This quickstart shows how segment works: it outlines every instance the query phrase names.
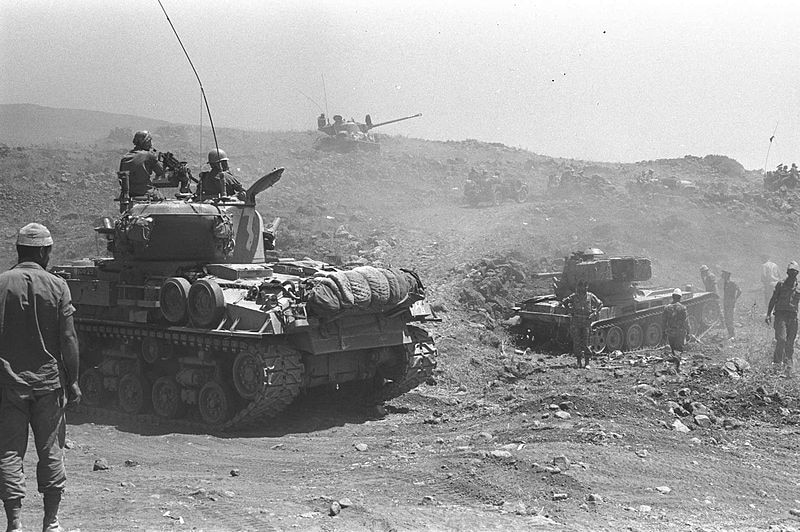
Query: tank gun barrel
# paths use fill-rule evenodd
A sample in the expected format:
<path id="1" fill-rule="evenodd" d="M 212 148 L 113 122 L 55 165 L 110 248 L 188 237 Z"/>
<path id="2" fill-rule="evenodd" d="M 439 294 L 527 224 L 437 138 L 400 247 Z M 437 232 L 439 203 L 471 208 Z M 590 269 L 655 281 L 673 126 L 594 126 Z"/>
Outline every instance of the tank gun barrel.
<path id="1" fill-rule="evenodd" d="M 366 131 L 378 127 L 410 119 L 423 116 L 422 113 L 417 113 L 417 114 L 396 119 L 386 121 L 375 124 L 372 123 L 371 116 L 367 115 L 365 120 L 366 124 Z"/>

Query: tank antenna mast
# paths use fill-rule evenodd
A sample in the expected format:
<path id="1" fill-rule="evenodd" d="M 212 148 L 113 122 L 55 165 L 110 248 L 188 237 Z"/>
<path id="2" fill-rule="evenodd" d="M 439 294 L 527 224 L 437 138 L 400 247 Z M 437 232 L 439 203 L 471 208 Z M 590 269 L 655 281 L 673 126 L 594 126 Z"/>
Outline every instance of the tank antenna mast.
<path id="1" fill-rule="evenodd" d="M 219 152 L 218 144 L 212 117 L 202 82 L 196 69 L 178 34 L 163 5 L 161 0 L 157 0 L 159 5 L 164 13 L 167 20 L 170 25 L 190 65 L 199 84 L 202 97 L 209 119 L 216 150 Z M 202 137 L 202 130 L 201 132 L 201 139 Z"/>
<path id="2" fill-rule="evenodd" d="M 325 108 L 326 116 L 329 116 L 328 105 L 327 95 L 326 90 L 324 76 L 324 72 L 321 76 L 322 80 L 324 97 L 325 101 Z"/>
<path id="3" fill-rule="evenodd" d="M 772 135 L 769 139 L 769 143 L 765 159 L 764 172 L 765 176 L 766 175 L 768 166 L 768 159 L 773 140 L 774 140 L 776 132 L 777 132 L 778 122 L 776 122 L 776 125 Z"/>

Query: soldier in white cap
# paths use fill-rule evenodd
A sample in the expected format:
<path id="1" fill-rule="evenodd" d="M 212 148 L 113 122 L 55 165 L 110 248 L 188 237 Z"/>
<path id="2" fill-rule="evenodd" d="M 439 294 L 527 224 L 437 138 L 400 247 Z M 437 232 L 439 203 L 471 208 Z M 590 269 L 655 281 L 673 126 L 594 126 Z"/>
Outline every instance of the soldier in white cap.
<path id="1" fill-rule="evenodd" d="M 797 279 L 800 268 L 797 262 L 791 261 L 787 267 L 787 278 L 777 283 L 769 303 L 765 322 L 769 325 L 774 309 L 774 325 L 776 344 L 773 359 L 773 363 L 776 370 L 785 370 L 787 377 L 791 377 L 793 369 L 793 349 L 798 327 L 798 307 L 800 303 L 800 284 Z"/>
<path id="2" fill-rule="evenodd" d="M 672 294 L 672 303 L 665 306 L 663 313 L 664 333 L 671 351 L 672 360 L 675 364 L 676 371 L 680 372 L 681 353 L 683 353 L 685 348 L 685 341 L 690 333 L 687 311 L 686 307 L 680 302 L 682 297 L 682 291 L 677 287 Z"/>
<path id="3" fill-rule="evenodd" d="M 21 530 L 20 516 L 25 490 L 23 463 L 28 443 L 28 429 L 32 429 L 38 458 L 37 475 L 38 490 L 43 494 L 44 508 L 43 530 L 49 532 L 62 531 L 57 515 L 66 480 L 64 457 L 66 426 L 64 411 L 66 405 L 77 404 L 82 396 L 78 384 L 78 344 L 72 317 L 75 311 L 67 284 L 63 279 L 46 271 L 53 243 L 49 230 L 43 225 L 31 223 L 19 230 L 17 241 L 18 264 L 0 275 L 0 497 L 3 501 L 8 523 L 7 530 L 14 532 Z"/>

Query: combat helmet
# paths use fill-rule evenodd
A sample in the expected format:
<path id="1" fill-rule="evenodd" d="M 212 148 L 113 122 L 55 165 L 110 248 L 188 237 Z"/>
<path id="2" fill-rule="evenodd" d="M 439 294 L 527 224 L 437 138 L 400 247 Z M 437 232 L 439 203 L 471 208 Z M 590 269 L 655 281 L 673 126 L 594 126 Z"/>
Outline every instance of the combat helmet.
<path id="1" fill-rule="evenodd" d="M 208 154 L 208 164 L 218 164 L 224 161 L 229 161 L 227 154 L 223 150 L 219 149 L 212 149 Z"/>
<path id="2" fill-rule="evenodd" d="M 151 135 L 147 130 L 140 130 L 135 133 L 132 141 L 135 146 L 142 146 L 153 139 Z"/>

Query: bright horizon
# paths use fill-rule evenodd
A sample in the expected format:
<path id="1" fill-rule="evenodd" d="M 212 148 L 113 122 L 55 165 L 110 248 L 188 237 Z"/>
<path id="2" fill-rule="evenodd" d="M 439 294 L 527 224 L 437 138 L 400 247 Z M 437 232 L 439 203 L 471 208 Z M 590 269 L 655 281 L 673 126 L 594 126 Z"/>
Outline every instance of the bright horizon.
<path id="1" fill-rule="evenodd" d="M 258 130 L 314 130 L 321 109 L 361 121 L 368 112 L 376 123 L 421 112 L 423 117 L 386 126 L 381 132 L 438 140 L 474 139 L 517 146 L 548 156 L 616 162 L 712 154 L 729 155 L 749 169 L 763 168 L 770 137 L 775 131 L 768 167 L 800 160 L 800 45 L 795 34 L 800 4 L 780 1 L 765 5 L 740 2 L 594 2 L 540 3 L 300 1 L 291 3 L 161 0 L 201 77 L 216 126 Z M 4 75 L 0 81 L 0 103 L 24 103 L 134 115 L 190 124 L 200 123 L 200 88 L 156 0 L 131 4 L 85 1 L 7 0 L 0 5 L 0 59 Z"/>

